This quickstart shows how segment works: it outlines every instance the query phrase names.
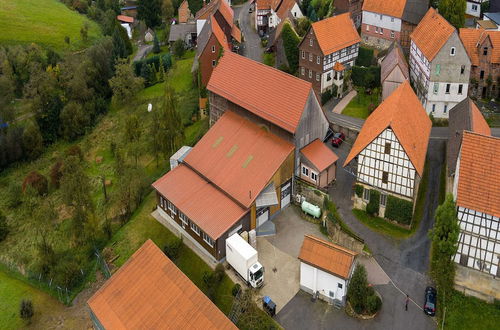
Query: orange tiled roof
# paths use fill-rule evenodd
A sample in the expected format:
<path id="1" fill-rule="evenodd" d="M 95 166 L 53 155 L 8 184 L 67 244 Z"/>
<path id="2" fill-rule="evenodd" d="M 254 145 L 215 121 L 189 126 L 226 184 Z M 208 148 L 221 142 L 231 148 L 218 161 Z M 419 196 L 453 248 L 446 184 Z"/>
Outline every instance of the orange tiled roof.
<path id="1" fill-rule="evenodd" d="M 230 49 L 228 41 L 224 33 L 214 17 L 215 16 L 211 16 L 212 30 L 212 32 L 215 36 L 220 45 L 226 50 Z"/>
<path id="2" fill-rule="evenodd" d="M 345 70 L 345 66 L 341 63 L 340 62 L 336 62 L 334 66 L 333 65 L 333 70 L 340 72 L 341 71 Z"/>
<path id="3" fill-rule="evenodd" d="M 406 3 L 406 0 L 364 0 L 362 10 L 386 15 L 398 18 L 402 18 Z"/>
<path id="4" fill-rule="evenodd" d="M 317 40 L 324 56 L 344 48 L 360 42 L 361 40 L 359 35 L 350 16 L 350 13 L 345 13 L 340 15 L 334 16 L 311 24 Z"/>
<path id="5" fill-rule="evenodd" d="M 407 79 L 385 100 L 381 103 L 367 119 L 364 124 L 343 166 L 345 166 L 382 132 L 387 128 L 391 128 L 405 151 L 418 174 L 422 177 L 425 162 L 428 143 L 432 124 L 425 110 L 409 84 Z"/>
<path id="6" fill-rule="evenodd" d="M 204 6 L 196 13 L 195 18 L 197 20 L 205 20 L 209 18 L 216 11 L 221 0 L 211 0 L 209 3 Z"/>
<path id="7" fill-rule="evenodd" d="M 292 133 L 296 130 L 312 88 L 311 83 L 293 76 L 271 67 L 231 52 L 226 52 L 213 71 L 207 86 L 208 90 L 221 96 L 272 123 Z"/>
<path id="8" fill-rule="evenodd" d="M 411 39 L 422 52 L 427 59 L 427 60 L 432 61 L 436 55 L 453 33 L 455 29 L 449 22 L 440 15 L 439 15 L 435 9 L 431 7 L 412 33 L 410 37 Z"/>
<path id="9" fill-rule="evenodd" d="M 464 131 L 460 155 L 460 166 L 458 174 L 458 186 L 456 199 L 457 205 L 500 218 L 500 138 Z"/>
<path id="10" fill-rule="evenodd" d="M 215 240 L 223 234 L 241 218 L 247 211 L 221 191 L 186 166 L 181 164 L 153 183 L 153 187 L 162 195 L 169 200 L 180 210 L 194 222 L 206 233 Z"/>
<path id="11" fill-rule="evenodd" d="M 227 112 L 215 123 L 185 158 L 184 162 L 242 205 L 249 208 L 257 196 L 266 186 L 274 174 L 293 151 L 295 147 L 290 143 L 269 132 L 265 129 L 230 111 Z"/>
<path id="12" fill-rule="evenodd" d="M 321 141 L 317 139 L 312 142 L 306 146 L 301 149 L 301 153 L 310 161 L 311 161 L 316 168 L 321 172 L 333 164 L 338 160 L 338 156 Z"/>
<path id="13" fill-rule="evenodd" d="M 302 261 L 334 275 L 339 276 L 344 279 L 347 279 L 355 259 L 356 253 L 340 246 L 311 235 L 306 235 L 304 238 L 303 244 L 298 258 Z"/>
<path id="14" fill-rule="evenodd" d="M 231 32 L 231 36 L 239 43 L 241 43 L 241 32 L 239 28 L 234 24 L 232 27 Z"/>
<path id="15" fill-rule="evenodd" d="M 256 4 L 256 6 L 255 4 L 257 10 L 270 10 L 271 8 L 271 6 L 272 0 L 255 0 Z"/>
<path id="16" fill-rule="evenodd" d="M 289 15 L 288 14 L 288 13 L 293 7 L 296 3 L 296 1 L 294 0 L 282 0 L 280 4 L 276 13 L 277 16 L 282 20 Z"/>
<path id="17" fill-rule="evenodd" d="M 473 101 L 469 99 L 469 101 L 471 105 L 471 121 L 472 130 L 477 133 L 485 135 L 491 135 L 491 129 L 486 121 L 484 117 L 476 105 Z"/>
<path id="18" fill-rule="evenodd" d="M 88 303 L 92 311 L 104 328 L 109 329 L 206 329 L 237 329 L 235 325 L 202 293 L 152 241 L 148 239 L 126 262 L 90 299 Z"/>
<path id="19" fill-rule="evenodd" d="M 122 22 L 128 23 L 132 23 L 134 22 L 134 18 L 129 16 L 123 15 L 119 15 L 117 16 L 117 20 L 118 20 Z"/>
<path id="20" fill-rule="evenodd" d="M 491 61 L 489 62 L 497 64 L 500 63 L 500 31 L 491 31 L 480 29 L 461 28 L 459 31 L 462 42 L 471 60 L 472 65 L 476 66 L 480 66 L 479 55 L 483 50 L 482 44 L 486 38 L 489 38 L 493 47 L 487 50 L 492 53 L 490 54 Z"/>
<path id="21" fill-rule="evenodd" d="M 234 17 L 234 13 L 232 9 L 230 7 L 226 0 L 219 0 L 219 7 L 218 9 L 228 24 L 232 27 L 234 23 L 233 22 Z"/>
<path id="22" fill-rule="evenodd" d="M 191 14 L 187 0 L 184 0 L 179 7 L 178 11 L 179 21 L 181 23 L 186 23 L 188 20 Z"/>

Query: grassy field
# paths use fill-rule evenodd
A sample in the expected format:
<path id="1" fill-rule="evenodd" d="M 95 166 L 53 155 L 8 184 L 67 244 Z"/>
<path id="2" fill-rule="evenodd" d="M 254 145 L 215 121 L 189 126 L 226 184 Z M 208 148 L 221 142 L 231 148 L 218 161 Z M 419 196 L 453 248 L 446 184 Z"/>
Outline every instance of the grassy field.
<path id="1" fill-rule="evenodd" d="M 33 42 L 59 50 L 68 50 L 73 51 L 82 49 L 93 43 L 97 39 L 101 37 L 101 32 L 99 26 L 94 22 L 90 20 L 83 15 L 71 10 L 58 0 L 0 0 L 0 19 L 1 23 L 0 32 L 0 44 L 14 44 L 21 43 L 28 44 Z M 88 41 L 84 44 L 80 34 L 80 30 L 85 21 L 89 24 Z M 70 37 L 70 45 L 66 44 L 65 40 L 65 36 Z"/>
<path id="2" fill-rule="evenodd" d="M 390 236 L 394 238 L 401 239 L 406 238 L 411 235 L 411 231 L 391 223 L 384 219 L 379 217 L 374 217 L 369 215 L 364 211 L 356 209 L 351 210 L 358 220 L 367 226 L 371 229 L 382 234 Z"/>
<path id="3" fill-rule="evenodd" d="M 483 301 L 473 297 L 467 297 L 456 291 L 451 295 L 451 300 L 446 303 L 445 329 L 454 330 L 470 330 L 468 329 L 481 330 L 498 329 L 500 324 L 500 304 L 489 304 Z"/>
<path id="4" fill-rule="evenodd" d="M 378 101 L 379 95 L 377 94 L 368 95 L 365 93 L 360 93 L 358 90 L 358 95 L 352 99 L 342 112 L 342 114 L 347 115 L 353 117 L 365 119 L 370 115 L 369 107 L 371 103 L 374 107 L 373 109 L 377 107 L 379 103 Z"/>

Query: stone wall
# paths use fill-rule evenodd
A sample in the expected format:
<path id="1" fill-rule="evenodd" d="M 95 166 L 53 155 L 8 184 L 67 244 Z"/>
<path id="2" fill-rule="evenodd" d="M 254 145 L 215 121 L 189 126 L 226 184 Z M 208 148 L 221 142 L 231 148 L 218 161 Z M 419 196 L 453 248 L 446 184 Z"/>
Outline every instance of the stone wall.
<path id="1" fill-rule="evenodd" d="M 455 289 L 463 293 L 468 296 L 473 296 L 491 303 L 496 299 L 500 299 L 500 279 L 488 274 L 456 264 L 455 285 Z"/>
<path id="2" fill-rule="evenodd" d="M 329 221 L 325 219 L 327 226 L 328 235 L 332 242 L 360 254 L 363 252 L 364 243 L 352 237 L 343 231 L 340 226 Z"/>

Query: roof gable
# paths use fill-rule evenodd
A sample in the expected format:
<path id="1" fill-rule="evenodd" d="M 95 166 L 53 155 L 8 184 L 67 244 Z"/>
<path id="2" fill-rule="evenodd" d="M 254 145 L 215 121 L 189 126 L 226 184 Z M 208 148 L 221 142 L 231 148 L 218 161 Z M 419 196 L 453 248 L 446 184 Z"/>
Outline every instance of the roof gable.
<path id="1" fill-rule="evenodd" d="M 383 60 L 381 64 L 381 81 L 385 80 L 397 65 L 400 68 L 402 73 L 406 79 L 409 79 L 409 71 L 407 63 L 400 45 L 395 42 L 391 45 L 391 48 L 389 52 Z"/>
<path id="2" fill-rule="evenodd" d="M 350 13 L 345 13 L 343 14 L 327 18 L 317 22 L 312 23 L 311 27 L 315 35 L 323 55 L 327 55 L 339 50 L 360 42 L 361 40 L 359 35 L 350 16 Z"/>
<path id="3" fill-rule="evenodd" d="M 228 51 L 227 50 L 219 61 L 211 76 L 207 86 L 208 90 L 221 96 L 266 120 L 282 128 L 291 133 L 295 132 L 303 112 L 312 87 L 311 83 L 293 76 L 271 67 Z"/>
<path id="4" fill-rule="evenodd" d="M 489 49 L 488 51 L 491 52 L 490 58 L 491 58 L 490 62 L 496 64 L 500 63 L 500 31 L 490 31 L 482 29 L 461 28 L 459 31 L 460 38 L 471 60 L 472 65 L 479 66 L 480 62 L 479 58 L 482 51 L 483 51 L 482 47 L 487 39 L 489 39 L 493 49 Z"/>
<path id="5" fill-rule="evenodd" d="M 338 156 L 321 141 L 318 138 L 301 149 L 301 153 L 315 166 L 318 171 L 322 172 L 338 160 Z"/>
<path id="6" fill-rule="evenodd" d="M 422 176 L 425 162 L 428 143 L 432 124 L 426 112 L 411 87 L 408 81 L 405 81 L 385 100 L 381 103 L 367 119 L 364 124 L 344 164 L 344 167 L 353 160 L 361 151 L 387 128 L 391 128 L 402 146 L 419 175 Z"/>
<path id="7" fill-rule="evenodd" d="M 402 18 L 402 17 L 406 3 L 406 0 L 364 0 L 362 10 L 386 15 L 398 18 Z"/>
<path id="8" fill-rule="evenodd" d="M 439 15 L 435 9 L 431 7 L 410 36 L 411 39 L 422 52 L 428 61 L 432 61 L 437 54 L 445 44 L 453 33 L 456 31 L 454 27 L 440 15 Z"/>

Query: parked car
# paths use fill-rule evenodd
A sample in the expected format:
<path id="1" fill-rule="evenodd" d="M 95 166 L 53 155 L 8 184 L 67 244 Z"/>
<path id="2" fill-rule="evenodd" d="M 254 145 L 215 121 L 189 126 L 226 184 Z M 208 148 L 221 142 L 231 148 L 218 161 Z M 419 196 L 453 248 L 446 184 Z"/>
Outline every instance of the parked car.
<path id="1" fill-rule="evenodd" d="M 329 127 L 326 134 L 325 138 L 324 138 L 323 142 L 325 142 L 329 141 L 332 136 L 334 135 L 334 131 Z"/>
<path id="2" fill-rule="evenodd" d="M 431 287 L 427 287 L 425 290 L 425 301 L 423 309 L 424 313 L 430 316 L 435 316 L 436 308 L 437 292 L 435 288 Z"/>
<path id="3" fill-rule="evenodd" d="M 332 146 L 336 147 L 340 147 L 340 146 L 345 139 L 345 135 L 341 132 L 338 132 L 334 134 L 331 141 L 332 145 Z"/>

